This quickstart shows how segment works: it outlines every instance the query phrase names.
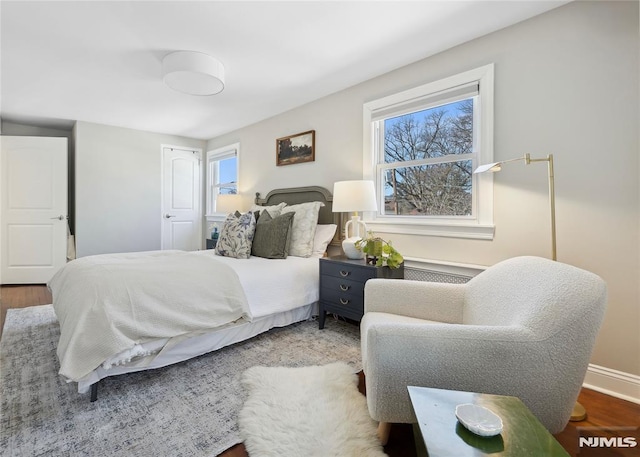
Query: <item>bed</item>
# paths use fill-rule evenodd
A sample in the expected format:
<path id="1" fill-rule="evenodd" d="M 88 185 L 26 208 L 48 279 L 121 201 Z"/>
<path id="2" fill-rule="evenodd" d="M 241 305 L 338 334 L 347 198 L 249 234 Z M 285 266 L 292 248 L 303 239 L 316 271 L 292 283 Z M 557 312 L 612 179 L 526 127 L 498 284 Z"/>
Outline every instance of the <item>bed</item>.
<path id="1" fill-rule="evenodd" d="M 54 306 L 61 328 L 58 355 L 61 364 L 60 373 L 70 382 L 77 382 L 79 393 L 91 392 L 91 402 L 97 399 L 98 383 L 103 378 L 132 372 L 159 368 L 189 359 L 253 337 L 272 328 L 285 326 L 311 318 L 317 310 L 318 290 L 318 252 L 309 257 L 289 255 L 284 260 L 250 256 L 247 260 L 216 255 L 213 250 L 191 252 L 179 251 L 158 251 L 91 256 L 71 261 L 49 282 Z M 255 203 L 261 207 L 300 205 L 309 202 L 321 202 L 316 227 L 330 227 L 338 222 L 332 210 L 332 196 L 326 189 L 315 186 L 305 187 L 273 190 L 263 199 L 257 193 Z M 188 295 L 195 305 L 178 303 Z M 219 300 L 214 313 L 210 305 Z M 339 238 L 335 235 L 332 244 Z"/>

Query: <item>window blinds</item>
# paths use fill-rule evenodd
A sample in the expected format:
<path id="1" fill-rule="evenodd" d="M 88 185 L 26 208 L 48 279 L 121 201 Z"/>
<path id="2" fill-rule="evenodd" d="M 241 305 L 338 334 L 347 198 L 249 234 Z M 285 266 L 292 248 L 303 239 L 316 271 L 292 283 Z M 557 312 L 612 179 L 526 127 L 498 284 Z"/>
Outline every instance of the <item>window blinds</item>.
<path id="1" fill-rule="evenodd" d="M 479 95 L 479 85 L 478 80 L 470 83 L 465 84 L 441 91 L 401 102 L 393 105 L 388 105 L 372 111 L 371 121 L 378 121 L 394 117 L 443 105 Z"/>

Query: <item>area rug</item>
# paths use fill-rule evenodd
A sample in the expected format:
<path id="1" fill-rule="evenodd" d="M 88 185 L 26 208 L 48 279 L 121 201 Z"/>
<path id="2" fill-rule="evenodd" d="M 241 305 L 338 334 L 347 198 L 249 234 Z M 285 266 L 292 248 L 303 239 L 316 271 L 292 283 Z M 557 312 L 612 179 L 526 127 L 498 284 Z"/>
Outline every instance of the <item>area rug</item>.
<path id="1" fill-rule="evenodd" d="M 376 434 L 377 425 L 369 415 L 365 397 L 358 391 L 358 378 L 349 365 L 340 362 L 321 366 L 296 368 L 276 367 L 252 367 L 243 374 L 242 383 L 248 392 L 248 397 L 239 415 L 240 434 L 250 456 L 298 457 L 303 456 L 379 457 L 385 455 Z"/>
<path id="2" fill-rule="evenodd" d="M 215 456 L 241 441 L 236 418 L 247 396 L 240 382 L 243 372 L 254 366 L 279 366 L 296 367 L 322 365 L 338 361 L 348 363 L 353 373 L 361 370 L 358 327 L 338 320 L 331 320 L 323 330 L 318 330 L 318 322 L 308 321 L 269 331 L 252 339 L 188 361 L 160 369 L 108 378 L 101 381 L 98 401 L 90 404 L 88 395 L 78 395 L 76 383 L 67 383 L 57 374 L 59 367 L 55 351 L 59 335 L 59 328 L 51 305 L 8 310 L 0 347 L 0 456 L 172 456 Z"/>

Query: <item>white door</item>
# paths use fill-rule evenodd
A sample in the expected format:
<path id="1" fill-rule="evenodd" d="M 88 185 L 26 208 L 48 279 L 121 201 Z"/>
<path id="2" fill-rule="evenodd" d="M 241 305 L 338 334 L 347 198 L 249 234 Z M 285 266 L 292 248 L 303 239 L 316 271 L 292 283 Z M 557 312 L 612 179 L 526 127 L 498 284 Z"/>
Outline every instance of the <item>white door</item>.
<path id="1" fill-rule="evenodd" d="M 50 280 L 54 273 L 66 263 L 67 245 L 67 138 L 23 137 L 0 136 L 0 217 L 0 283 L 5 284 L 34 284 L 45 283 Z"/>
<path id="2" fill-rule="evenodd" d="M 166 147 L 163 150 L 163 174 L 162 249 L 177 249 L 190 251 L 200 249 L 202 244 L 201 229 L 201 206 L 200 161 L 201 151 L 188 150 Z"/>

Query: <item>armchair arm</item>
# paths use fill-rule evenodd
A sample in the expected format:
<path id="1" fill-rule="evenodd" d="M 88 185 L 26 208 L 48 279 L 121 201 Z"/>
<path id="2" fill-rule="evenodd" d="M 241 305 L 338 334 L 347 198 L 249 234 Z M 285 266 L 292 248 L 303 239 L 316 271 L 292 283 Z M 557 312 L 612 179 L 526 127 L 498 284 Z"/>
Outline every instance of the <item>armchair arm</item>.
<path id="1" fill-rule="evenodd" d="M 479 326 L 433 323 L 386 323 L 384 313 L 367 313 L 361 324 L 364 352 L 366 388 L 369 410 L 373 418 L 385 422 L 415 422 L 407 390 L 409 385 L 516 396 L 520 398 L 549 429 L 562 430 L 571 413 L 571 405 L 578 393 L 582 379 L 571 380 L 561 374 L 564 363 L 550 350 L 548 341 L 537 339 L 528 328 L 513 326 Z"/>
<path id="2" fill-rule="evenodd" d="M 383 312 L 434 321 L 453 323 L 461 323 L 463 314 L 465 288 L 465 284 L 451 284 L 406 280 L 384 279 L 371 279 L 365 283 L 364 302 L 364 312 Z"/>

